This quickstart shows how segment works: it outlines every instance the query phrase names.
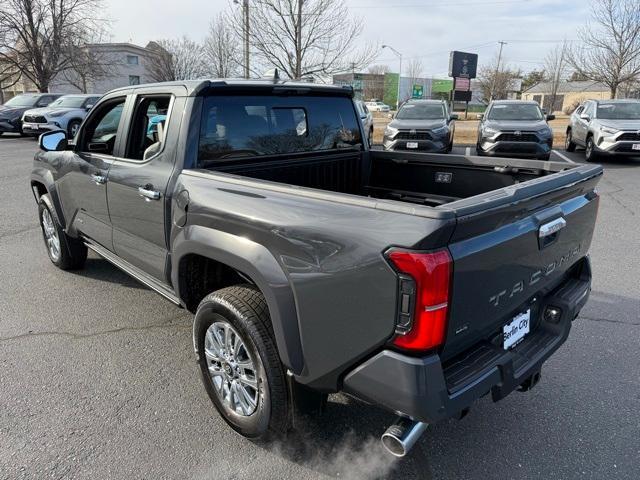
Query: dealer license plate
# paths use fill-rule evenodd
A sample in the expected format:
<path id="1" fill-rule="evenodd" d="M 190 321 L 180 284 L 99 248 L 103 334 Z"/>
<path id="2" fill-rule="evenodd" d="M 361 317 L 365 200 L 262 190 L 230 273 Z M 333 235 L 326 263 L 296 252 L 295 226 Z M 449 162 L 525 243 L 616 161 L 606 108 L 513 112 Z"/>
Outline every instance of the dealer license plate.
<path id="1" fill-rule="evenodd" d="M 24 127 L 25 127 L 36 130 L 40 129 L 38 124 L 24 123 Z"/>
<path id="2" fill-rule="evenodd" d="M 640 150 L 640 144 L 632 144 L 632 150 Z"/>
<path id="3" fill-rule="evenodd" d="M 406 148 L 409 149 L 417 149 L 418 147 L 418 143 L 416 142 L 407 142 L 406 144 Z"/>
<path id="4" fill-rule="evenodd" d="M 511 348 L 521 341 L 530 331 L 530 310 L 527 311 L 518 315 L 509 323 L 503 327 L 503 331 L 504 349 L 507 350 Z"/>

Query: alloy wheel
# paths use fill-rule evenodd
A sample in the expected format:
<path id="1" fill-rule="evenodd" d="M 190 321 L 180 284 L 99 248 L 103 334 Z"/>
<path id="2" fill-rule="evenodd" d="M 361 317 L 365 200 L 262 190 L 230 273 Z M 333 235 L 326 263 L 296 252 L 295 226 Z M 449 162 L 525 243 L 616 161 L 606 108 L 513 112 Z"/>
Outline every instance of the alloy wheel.
<path id="1" fill-rule="evenodd" d="M 46 208 L 42 210 L 42 223 L 45 240 L 51 259 L 55 262 L 59 260 L 60 256 L 60 242 L 55 224 L 49 210 Z"/>
<path id="2" fill-rule="evenodd" d="M 208 327 L 205 337 L 204 351 L 208 369 L 216 393 L 225 409 L 241 416 L 250 416 L 256 411 L 259 399 L 259 384 L 258 369 L 261 365 L 259 358 L 255 360 L 249 351 L 244 341 L 234 327 L 226 321 L 216 321 Z"/>

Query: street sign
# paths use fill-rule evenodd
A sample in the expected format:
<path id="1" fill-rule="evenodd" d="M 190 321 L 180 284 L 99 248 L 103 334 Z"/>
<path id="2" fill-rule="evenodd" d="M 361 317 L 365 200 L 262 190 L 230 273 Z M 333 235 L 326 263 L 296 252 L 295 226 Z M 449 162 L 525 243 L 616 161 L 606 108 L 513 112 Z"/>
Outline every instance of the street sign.
<path id="1" fill-rule="evenodd" d="M 470 79 L 468 78 L 461 77 L 457 77 L 455 78 L 454 89 L 457 91 L 466 91 L 470 90 Z"/>
<path id="2" fill-rule="evenodd" d="M 453 77 L 476 78 L 478 55 L 471 53 L 456 51 L 452 51 L 450 54 L 449 69 L 449 76 Z"/>
<path id="3" fill-rule="evenodd" d="M 472 98 L 472 93 L 469 89 L 469 91 L 461 91 L 455 90 L 454 93 L 453 100 L 457 102 L 470 102 Z"/>
<path id="4" fill-rule="evenodd" d="M 419 84 L 414 84 L 413 87 L 412 94 L 412 98 L 422 98 L 423 96 L 423 85 Z"/>

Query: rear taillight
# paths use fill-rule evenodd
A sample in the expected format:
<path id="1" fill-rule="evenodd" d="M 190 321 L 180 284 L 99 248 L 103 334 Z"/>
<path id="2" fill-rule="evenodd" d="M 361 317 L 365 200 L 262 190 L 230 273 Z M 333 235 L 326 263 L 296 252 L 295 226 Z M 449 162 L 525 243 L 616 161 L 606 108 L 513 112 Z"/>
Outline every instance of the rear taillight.
<path id="1" fill-rule="evenodd" d="M 398 328 L 392 342 L 396 347 L 408 350 L 417 351 L 427 350 L 442 345 L 446 332 L 452 260 L 448 251 L 444 250 L 428 253 L 424 253 L 394 249 L 387 254 L 388 258 L 400 273 L 399 304 Z"/>

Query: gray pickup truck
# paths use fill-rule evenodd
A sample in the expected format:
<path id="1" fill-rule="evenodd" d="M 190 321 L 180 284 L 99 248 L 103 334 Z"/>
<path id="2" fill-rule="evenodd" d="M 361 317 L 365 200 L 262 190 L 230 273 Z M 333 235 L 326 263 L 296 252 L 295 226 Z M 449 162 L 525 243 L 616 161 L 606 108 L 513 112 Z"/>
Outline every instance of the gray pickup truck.
<path id="1" fill-rule="evenodd" d="M 329 393 L 341 391 L 396 413 L 400 419 L 383 436 L 383 443 L 394 455 L 404 455 L 429 423 L 465 415 L 474 401 L 490 392 L 495 402 L 516 389 L 529 390 L 539 381 L 542 364 L 561 346 L 590 293 L 591 273 L 588 255 L 599 203 L 596 186 L 603 172 L 600 166 L 495 158 L 370 150 L 349 88 L 288 82 L 216 80 L 145 85 L 114 90 L 103 97 L 87 116 L 72 142 L 63 130 L 42 134 L 30 180 L 50 261 L 62 269 L 82 268 L 89 248 L 172 302 L 195 313 L 193 342 L 205 389 L 224 420 L 243 436 L 262 439 L 286 432 L 301 414 L 321 410 Z"/>

